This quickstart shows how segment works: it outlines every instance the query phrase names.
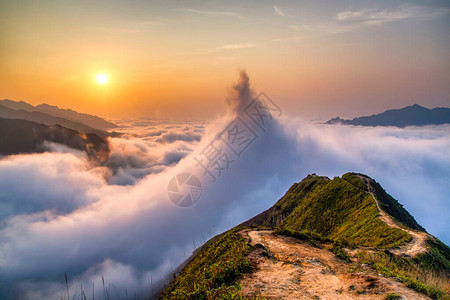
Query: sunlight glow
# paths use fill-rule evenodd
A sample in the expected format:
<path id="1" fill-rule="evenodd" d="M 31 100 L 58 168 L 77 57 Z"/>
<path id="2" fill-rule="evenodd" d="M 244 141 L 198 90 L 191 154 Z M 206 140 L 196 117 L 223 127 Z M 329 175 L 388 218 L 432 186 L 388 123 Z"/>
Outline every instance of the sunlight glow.
<path id="1" fill-rule="evenodd" d="M 108 80 L 107 75 L 105 74 L 97 74 L 96 77 L 98 83 L 104 85 L 102 84 L 106 84 Z"/>

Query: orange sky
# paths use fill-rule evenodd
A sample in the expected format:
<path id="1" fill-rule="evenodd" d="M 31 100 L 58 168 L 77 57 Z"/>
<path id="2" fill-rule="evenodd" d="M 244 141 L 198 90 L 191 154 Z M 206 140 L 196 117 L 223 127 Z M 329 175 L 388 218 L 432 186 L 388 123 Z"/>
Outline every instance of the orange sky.
<path id="1" fill-rule="evenodd" d="M 212 1 L 205 3 L 201 1 L 79 1 L 73 2 L 44 0 L 1 3 L 0 13 L 0 98 L 23 100 L 32 104 L 46 103 L 108 117 L 152 116 L 208 119 L 222 110 L 227 90 L 237 78 L 237 69 L 247 69 L 255 91 L 265 91 L 288 113 L 312 119 L 375 113 L 390 108 L 418 103 L 425 106 L 450 106 L 450 61 L 449 6 L 443 1 L 399 1 L 376 1 L 355 5 L 345 2 L 251 1 Z M 102 86 L 94 79 L 97 73 L 108 74 L 109 82 Z"/>

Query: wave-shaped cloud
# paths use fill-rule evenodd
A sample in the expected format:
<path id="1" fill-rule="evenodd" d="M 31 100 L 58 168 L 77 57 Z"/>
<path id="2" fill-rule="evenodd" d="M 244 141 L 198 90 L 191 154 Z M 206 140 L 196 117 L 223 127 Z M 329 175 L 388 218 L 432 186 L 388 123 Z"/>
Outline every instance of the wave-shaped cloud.
<path id="1" fill-rule="evenodd" d="M 421 224 L 446 242 L 450 241 L 450 236 L 444 230 L 449 227 L 448 218 L 450 206 L 445 200 L 450 191 L 450 159 L 446 154 L 450 148 L 450 132 L 446 126 L 402 129 L 388 127 L 376 128 L 316 125 L 287 117 L 265 123 L 265 128 L 258 127 L 244 112 L 255 95 L 250 88 L 248 76 L 243 72 L 238 83 L 231 90 L 228 114 L 205 127 L 197 122 L 178 123 L 167 121 L 141 120 L 139 124 L 123 121 L 123 130 L 131 134 L 111 140 L 111 157 L 110 168 L 90 165 L 87 159 L 75 153 L 48 153 L 7 157 L 0 160 L 0 205 L 4 207 L 0 229 L 0 298 L 16 298 L 43 299 L 65 296 L 64 272 L 69 275 L 70 295 L 79 294 L 82 284 L 87 295 L 92 294 L 92 283 L 97 296 L 103 295 L 102 274 L 111 292 L 117 290 L 120 295 L 136 292 L 138 296 L 149 296 L 192 250 L 214 234 L 242 222 L 272 205 L 291 185 L 312 172 L 333 177 L 348 171 L 362 172 L 374 177 L 416 217 Z M 196 175 L 202 183 L 202 195 L 195 205 L 185 208 L 176 207 L 168 198 L 167 185 L 175 175 L 185 172 Z M 237 116 L 253 131 L 254 137 L 244 152 L 231 151 L 224 143 Z M 229 157 L 229 164 L 213 174 L 214 178 L 202 168 L 201 159 L 212 144 Z M 201 140 L 193 139 L 157 140 L 168 133 L 202 135 Z"/>

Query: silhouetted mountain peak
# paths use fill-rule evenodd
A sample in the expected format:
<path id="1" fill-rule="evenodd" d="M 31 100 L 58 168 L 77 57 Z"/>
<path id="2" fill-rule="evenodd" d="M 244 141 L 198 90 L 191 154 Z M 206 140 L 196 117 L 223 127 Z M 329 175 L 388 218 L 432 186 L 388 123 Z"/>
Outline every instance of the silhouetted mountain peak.
<path id="1" fill-rule="evenodd" d="M 59 109 L 59 107 L 54 105 L 50 105 L 45 103 L 41 103 L 43 104 L 40 104 L 34 107 L 38 108 L 53 109 Z"/>
<path id="2" fill-rule="evenodd" d="M 336 117 L 334 118 L 333 118 L 326 122 L 326 124 L 340 124 L 346 120 L 339 118 L 341 117 Z"/>
<path id="3" fill-rule="evenodd" d="M 408 110 L 425 111 L 430 111 L 432 110 L 418 104 L 412 104 L 414 105 L 403 107 L 405 108 L 397 109 L 396 109 L 397 111 Z"/>
<path id="4" fill-rule="evenodd" d="M 4 106 L 9 108 L 18 110 L 19 109 L 30 111 L 35 107 L 23 101 L 15 101 L 8 99 L 3 99 L 5 100 L 0 100 L 0 104 Z"/>
<path id="5" fill-rule="evenodd" d="M 59 107 L 55 105 L 51 105 L 44 103 L 35 106 L 35 108 L 40 109 L 42 109 L 52 111 L 56 111 L 60 110 L 68 112 L 77 113 L 79 113 L 71 109 L 64 109 Z M 81 112 L 80 114 L 82 114 Z"/>
<path id="6" fill-rule="evenodd" d="M 325 123 L 330 125 L 335 124 L 353 125 L 372 126 L 395 126 L 399 127 L 412 126 L 437 125 L 450 123 L 450 108 L 439 108 L 429 109 L 418 104 L 413 105 L 398 109 L 391 109 L 379 114 L 368 116 L 358 117 L 351 120 L 347 120 L 337 117 L 331 119 Z"/>

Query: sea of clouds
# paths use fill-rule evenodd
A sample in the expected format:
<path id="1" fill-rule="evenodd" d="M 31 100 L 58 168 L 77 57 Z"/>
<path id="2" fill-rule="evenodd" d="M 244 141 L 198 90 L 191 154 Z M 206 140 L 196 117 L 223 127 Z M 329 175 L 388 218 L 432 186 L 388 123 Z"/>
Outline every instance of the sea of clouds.
<path id="1" fill-rule="evenodd" d="M 103 279 L 109 295 L 122 299 L 135 294 L 139 298 L 154 296 L 168 276 L 200 245 L 210 237 L 242 222 L 273 205 L 291 185 L 311 173 L 333 177 L 351 171 L 364 173 L 375 179 L 410 212 L 428 231 L 449 244 L 450 184 L 450 126 L 396 128 L 392 127 L 362 127 L 315 124 L 282 115 L 260 127 L 252 127 L 256 138 L 240 155 L 235 155 L 226 169 L 213 178 L 199 165 L 198 159 L 237 117 L 245 119 L 243 111 L 256 94 L 250 89 L 248 76 L 242 71 L 239 81 L 232 89 L 227 101 L 228 112 L 211 122 L 144 119 L 136 120 L 115 120 L 124 135 L 110 139 L 111 151 L 109 162 L 101 166 L 92 164 L 84 153 L 52 145 L 48 147 L 54 151 L 40 154 L 7 156 L 0 159 L 0 299 L 55 299 L 68 298 L 64 273 L 68 276 L 69 294 L 79 299 L 82 289 L 88 298 L 104 296 Z M 191 207 L 180 208 L 168 199 L 167 185 L 175 175 L 186 172 L 199 177 L 203 189 L 199 201 Z"/>

